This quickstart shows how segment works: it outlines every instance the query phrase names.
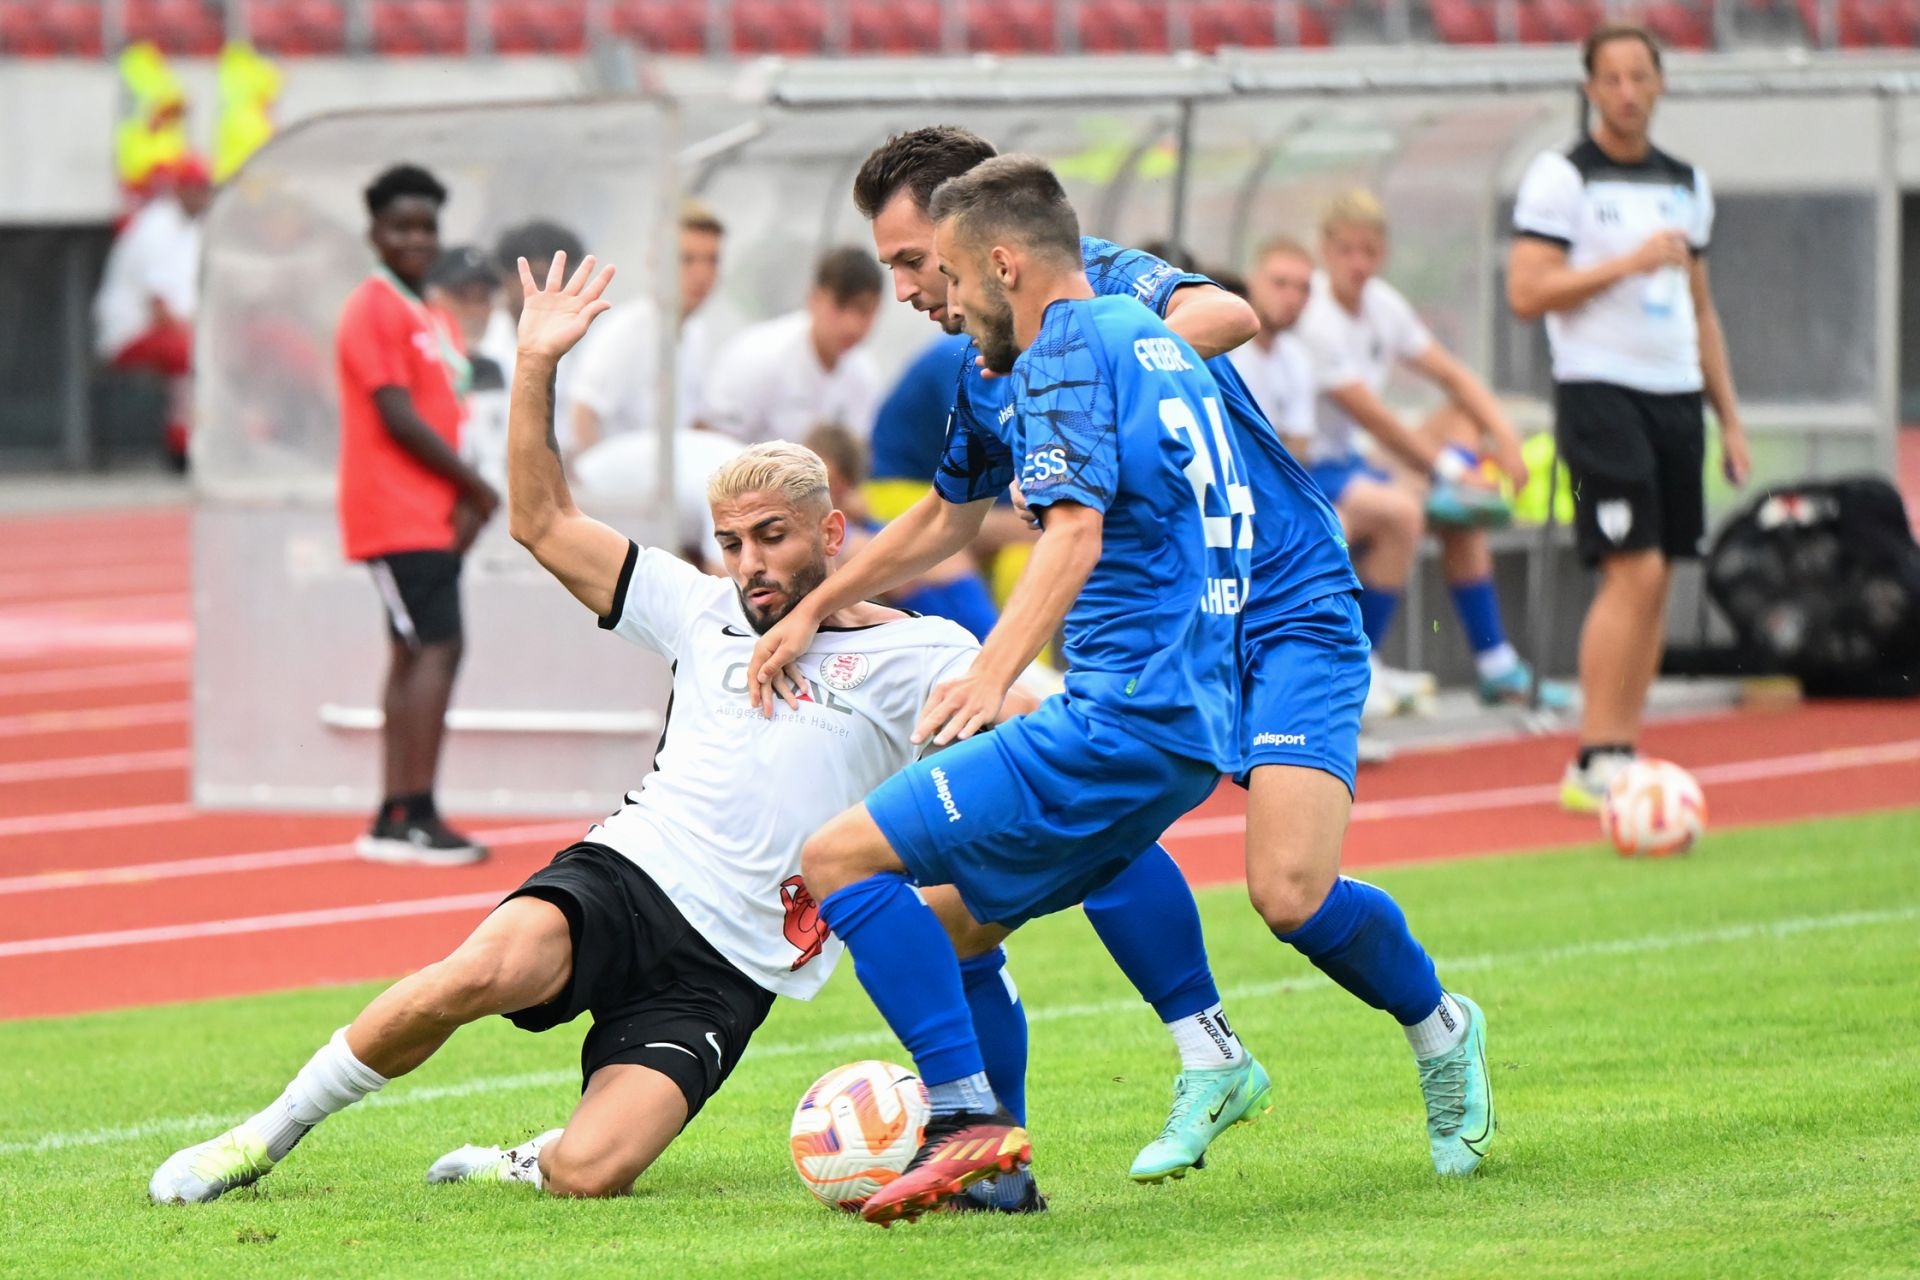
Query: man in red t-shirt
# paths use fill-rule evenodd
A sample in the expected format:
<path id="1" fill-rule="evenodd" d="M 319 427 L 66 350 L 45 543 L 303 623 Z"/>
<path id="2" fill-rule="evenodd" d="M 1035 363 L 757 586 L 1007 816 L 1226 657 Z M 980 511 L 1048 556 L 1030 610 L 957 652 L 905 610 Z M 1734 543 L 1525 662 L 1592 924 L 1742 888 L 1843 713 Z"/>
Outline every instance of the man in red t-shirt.
<path id="1" fill-rule="evenodd" d="M 457 336 L 421 300 L 422 284 L 439 253 L 438 216 L 448 192 L 429 172 L 402 164 L 383 172 L 364 192 L 380 266 L 348 297 L 335 341 L 343 418 L 338 505 L 346 554 L 369 565 L 386 611 L 392 648 L 384 701 L 384 797 L 371 830 L 357 843 L 361 856 L 382 861 L 456 865 L 480 860 L 486 851 L 445 824 L 436 812 L 434 789 L 446 713 L 463 647 L 458 583 L 462 557 L 500 501 L 492 487 L 460 457 L 461 399 L 470 369 Z"/>

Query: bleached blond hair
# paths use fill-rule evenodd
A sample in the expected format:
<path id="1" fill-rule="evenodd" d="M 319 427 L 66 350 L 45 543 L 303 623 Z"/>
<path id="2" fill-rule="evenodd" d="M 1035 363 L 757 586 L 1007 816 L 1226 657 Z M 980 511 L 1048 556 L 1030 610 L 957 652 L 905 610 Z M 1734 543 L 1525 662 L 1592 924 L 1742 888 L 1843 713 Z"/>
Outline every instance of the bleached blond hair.
<path id="1" fill-rule="evenodd" d="M 1323 235 L 1338 227 L 1351 227 L 1374 230 L 1383 234 L 1387 231 L 1387 216 L 1383 204 L 1373 192 L 1364 188 L 1353 188 L 1337 194 L 1323 209 L 1320 226 Z"/>
<path id="2" fill-rule="evenodd" d="M 710 505 L 735 500 L 751 492 L 778 495 L 795 509 L 815 508 L 823 512 L 831 507 L 826 464 L 815 452 L 801 445 L 785 441 L 774 441 L 752 445 L 717 469 L 708 480 L 707 495 Z"/>

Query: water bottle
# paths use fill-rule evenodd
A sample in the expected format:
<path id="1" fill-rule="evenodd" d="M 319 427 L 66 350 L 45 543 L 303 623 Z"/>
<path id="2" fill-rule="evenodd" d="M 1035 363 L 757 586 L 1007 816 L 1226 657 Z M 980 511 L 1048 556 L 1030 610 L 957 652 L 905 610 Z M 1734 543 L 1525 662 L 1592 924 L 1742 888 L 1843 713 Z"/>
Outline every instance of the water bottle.
<path id="1" fill-rule="evenodd" d="M 1678 267 L 1665 267 L 1650 273 L 1642 289 L 1642 310 L 1648 317 L 1663 318 L 1671 315 L 1685 285 L 1685 269 Z M 1690 232 L 1692 220 L 1692 191 L 1687 187 L 1676 185 L 1660 210 L 1663 229 L 1679 231 L 1684 235 Z"/>

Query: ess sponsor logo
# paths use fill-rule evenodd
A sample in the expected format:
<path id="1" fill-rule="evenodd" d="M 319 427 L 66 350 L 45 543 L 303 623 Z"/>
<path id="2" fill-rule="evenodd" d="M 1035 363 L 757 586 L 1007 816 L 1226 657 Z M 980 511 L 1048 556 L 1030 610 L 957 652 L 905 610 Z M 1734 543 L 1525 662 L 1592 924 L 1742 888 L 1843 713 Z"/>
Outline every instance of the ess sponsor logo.
<path id="1" fill-rule="evenodd" d="M 1307 742 L 1306 734 L 1282 734 L 1262 731 L 1253 738 L 1253 746 L 1305 746 Z"/>
<path id="2" fill-rule="evenodd" d="M 953 796 L 948 776 L 942 768 L 936 767 L 930 771 L 930 776 L 933 781 L 936 795 L 950 823 L 956 823 L 962 821 L 962 814 L 958 809 Z"/>
<path id="3" fill-rule="evenodd" d="M 1055 478 L 1066 476 L 1070 470 L 1065 447 L 1056 446 L 1042 449 L 1025 456 L 1019 482 L 1023 488 L 1038 487 Z"/>

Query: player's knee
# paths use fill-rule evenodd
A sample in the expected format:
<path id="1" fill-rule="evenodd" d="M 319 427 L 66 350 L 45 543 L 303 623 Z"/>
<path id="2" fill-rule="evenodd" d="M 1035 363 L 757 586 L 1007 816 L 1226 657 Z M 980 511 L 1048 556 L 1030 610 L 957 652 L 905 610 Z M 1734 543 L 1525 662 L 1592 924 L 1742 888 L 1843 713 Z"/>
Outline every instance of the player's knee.
<path id="1" fill-rule="evenodd" d="M 585 1156 L 572 1152 L 564 1143 L 564 1137 L 548 1149 L 542 1163 L 543 1188 L 550 1194 L 570 1198 L 609 1198 L 628 1194 L 641 1170 L 632 1168 L 613 1153 L 603 1152 Z"/>
<path id="2" fill-rule="evenodd" d="M 1336 879 L 1316 870 L 1284 867 L 1249 878 L 1249 892 L 1252 905 L 1270 931 L 1277 934 L 1291 933 L 1302 927 L 1319 911 Z"/>
<path id="3" fill-rule="evenodd" d="M 809 891 L 817 902 L 872 873 L 872 868 L 863 864 L 857 842 L 846 838 L 838 822 L 829 824 L 809 837 L 803 846 L 801 856 L 801 872 Z"/>

